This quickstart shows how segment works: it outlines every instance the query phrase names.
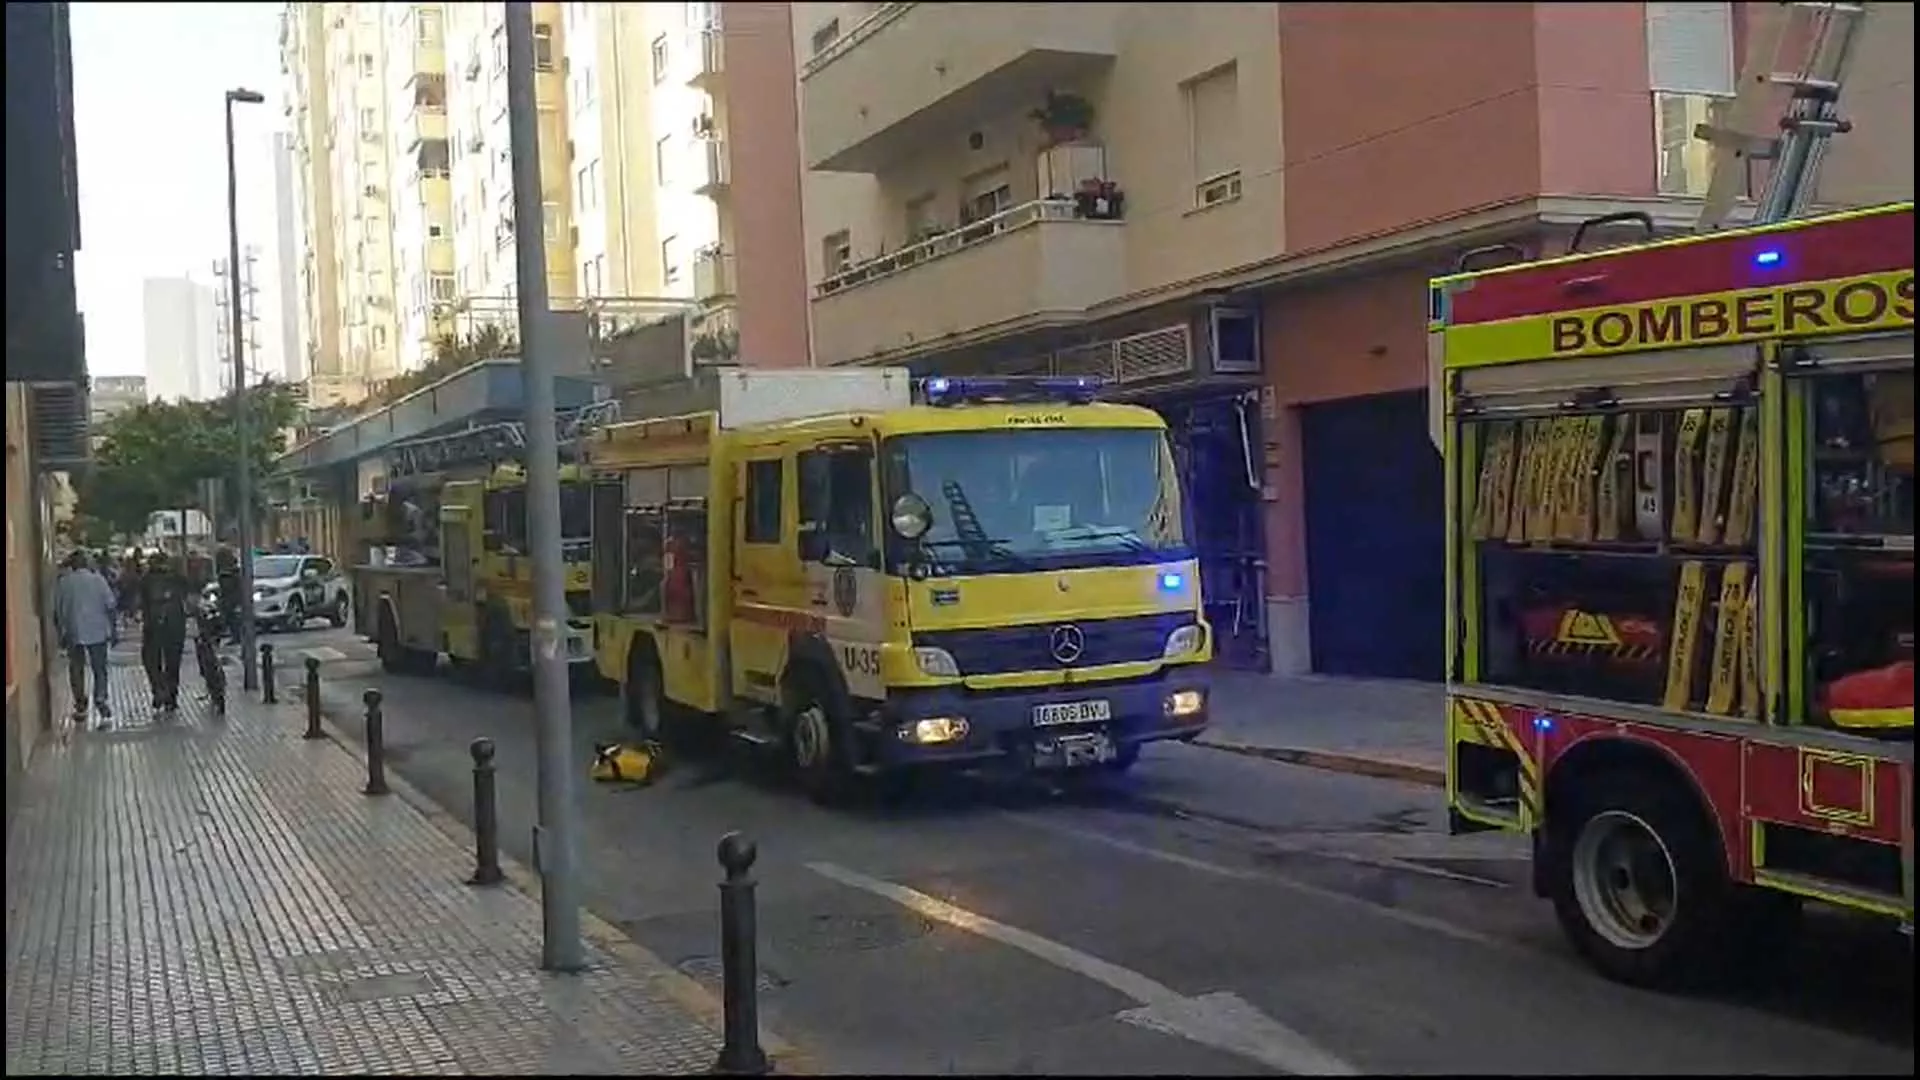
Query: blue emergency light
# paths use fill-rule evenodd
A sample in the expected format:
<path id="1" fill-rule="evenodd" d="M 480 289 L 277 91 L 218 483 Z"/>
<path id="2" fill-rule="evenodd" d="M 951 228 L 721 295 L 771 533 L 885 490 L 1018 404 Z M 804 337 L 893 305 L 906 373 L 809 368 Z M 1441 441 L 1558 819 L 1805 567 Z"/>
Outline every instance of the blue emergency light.
<path id="1" fill-rule="evenodd" d="M 932 376 L 922 382 L 922 393 L 926 404 L 939 407 L 966 404 L 1001 403 L 1056 403 L 1084 404 L 1096 400 L 1103 381 L 1093 376 L 1013 377 L 964 377 Z"/>
<path id="2" fill-rule="evenodd" d="M 1753 261 L 1756 266 L 1764 268 L 1772 268 L 1782 263 L 1784 258 L 1783 253 L 1778 249 L 1766 249 L 1758 252 L 1753 256 Z"/>

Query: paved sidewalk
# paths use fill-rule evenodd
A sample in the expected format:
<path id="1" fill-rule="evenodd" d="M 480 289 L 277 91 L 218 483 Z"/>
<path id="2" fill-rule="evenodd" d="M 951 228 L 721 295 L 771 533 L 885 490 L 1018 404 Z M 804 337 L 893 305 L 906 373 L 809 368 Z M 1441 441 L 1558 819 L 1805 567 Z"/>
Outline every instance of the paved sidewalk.
<path id="1" fill-rule="evenodd" d="M 225 720 L 204 709 L 199 679 L 188 673 L 177 719 L 152 715 L 137 662 L 124 646 L 114 657 L 116 732 L 59 731 L 32 764 L 6 854 L 6 1074 L 682 1074 L 709 1070 L 719 1047 L 713 1017 L 686 978 L 630 944 L 594 941 L 589 972 L 566 977 L 539 973 L 540 912 L 535 900 L 514 888 L 467 888 L 472 855 L 405 800 L 362 796 L 363 763 L 331 740 L 302 741 L 300 709 L 239 702 Z"/>
<path id="2" fill-rule="evenodd" d="M 1215 676 L 1211 725 L 1197 743 L 1219 749 L 1301 765 L 1440 786 L 1445 785 L 1445 688 L 1436 683 L 1309 676 L 1283 678 L 1223 671 Z"/>

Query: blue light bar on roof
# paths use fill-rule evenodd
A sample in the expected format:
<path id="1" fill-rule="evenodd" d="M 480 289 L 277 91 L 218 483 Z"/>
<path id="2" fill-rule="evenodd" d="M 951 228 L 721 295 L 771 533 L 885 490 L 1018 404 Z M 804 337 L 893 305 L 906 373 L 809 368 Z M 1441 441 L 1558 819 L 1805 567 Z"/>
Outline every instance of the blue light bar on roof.
<path id="1" fill-rule="evenodd" d="M 932 376 L 922 381 L 922 394 L 927 404 L 934 406 L 993 403 L 1050 403 L 1083 404 L 1097 399 L 1103 381 L 1093 376 L 1018 377 Z"/>

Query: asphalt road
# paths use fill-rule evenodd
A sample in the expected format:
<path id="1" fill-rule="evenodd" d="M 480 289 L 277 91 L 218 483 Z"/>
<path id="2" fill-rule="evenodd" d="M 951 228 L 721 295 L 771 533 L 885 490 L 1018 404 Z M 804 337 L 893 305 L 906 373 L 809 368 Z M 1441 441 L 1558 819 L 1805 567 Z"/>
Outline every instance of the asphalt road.
<path id="1" fill-rule="evenodd" d="M 1912 960 L 1906 944 L 1872 924 L 1828 916 L 1736 997 L 1677 999 L 1604 983 L 1569 956 L 1546 908 L 1523 888 L 1524 865 L 1508 837 L 1445 838 L 1438 794 L 1429 789 L 1256 761 L 1198 747 L 1155 747 L 1125 784 L 1062 794 L 1038 784 L 952 783 L 889 810 L 822 810 L 774 781 L 711 763 L 687 763 L 644 790 L 588 783 L 591 743 L 620 733 L 614 701 L 581 695 L 575 708 L 588 906 L 664 959 L 709 982 L 717 973 L 715 839 L 736 828 L 759 842 L 763 1021 L 833 1071 L 930 1073 L 1233 1074 L 1374 1072 L 1912 1074 Z M 361 689 L 383 690 L 390 768 L 458 815 L 470 814 L 470 740 L 483 734 L 497 742 L 503 846 L 529 864 L 536 801 L 532 703 L 439 678 L 389 677 L 365 661 L 330 665 L 323 700 L 356 739 Z"/>

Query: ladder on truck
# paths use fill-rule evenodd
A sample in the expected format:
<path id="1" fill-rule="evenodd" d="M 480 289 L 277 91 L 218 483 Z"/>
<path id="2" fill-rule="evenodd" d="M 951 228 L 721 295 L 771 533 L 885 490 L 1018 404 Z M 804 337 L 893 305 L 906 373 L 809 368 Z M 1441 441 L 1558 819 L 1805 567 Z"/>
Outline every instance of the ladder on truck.
<path id="1" fill-rule="evenodd" d="M 503 421 L 475 425 L 459 431 L 400 444 L 387 451 L 389 479 L 476 467 L 490 467 L 504 462 L 524 460 L 527 445 L 525 425 L 518 421 Z M 557 443 L 563 460 L 577 453 L 584 440 L 600 428 L 620 420 L 619 401 L 609 399 L 571 411 L 557 420 Z"/>
<path id="2" fill-rule="evenodd" d="M 1805 2 L 1788 0 L 1776 16 L 1759 15 L 1750 38 L 1737 92 L 1723 127 L 1700 125 L 1694 134 L 1715 146 L 1712 178 L 1695 231 L 1704 233 L 1722 229 L 1748 184 L 1750 161 L 1770 161 L 1767 181 L 1758 199 L 1753 224 L 1785 220 L 1805 213 L 1815 193 L 1814 181 L 1832 136 L 1851 130 L 1839 111 L 1840 94 L 1871 6 L 1868 2 Z M 1783 86 L 1790 93 L 1786 113 L 1769 125 L 1769 113 Z M 1770 126 L 1777 128 L 1778 135 L 1757 134 Z"/>

